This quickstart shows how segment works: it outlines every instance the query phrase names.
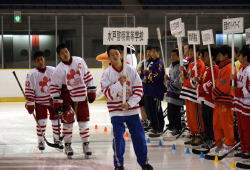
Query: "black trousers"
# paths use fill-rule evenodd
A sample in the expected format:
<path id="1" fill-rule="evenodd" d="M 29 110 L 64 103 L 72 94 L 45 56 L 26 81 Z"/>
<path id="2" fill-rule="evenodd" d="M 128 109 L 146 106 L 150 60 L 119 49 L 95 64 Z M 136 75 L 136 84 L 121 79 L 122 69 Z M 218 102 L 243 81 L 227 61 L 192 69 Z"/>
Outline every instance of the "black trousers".
<path id="1" fill-rule="evenodd" d="M 208 139 L 213 140 L 214 140 L 213 124 L 213 108 L 212 108 L 208 106 L 203 103 L 202 104 L 202 111 L 205 131 L 205 135 L 206 135 Z"/>
<path id="2" fill-rule="evenodd" d="M 152 129 L 158 132 L 163 132 L 165 122 L 164 121 L 163 112 L 161 104 L 161 100 L 157 98 L 150 97 L 146 96 L 148 97 L 145 97 L 145 109 L 148 116 L 149 121 L 150 119 Z"/>
<path id="3" fill-rule="evenodd" d="M 167 116 L 169 121 L 169 129 L 172 130 L 180 130 L 182 129 L 181 124 L 181 106 L 176 105 L 171 103 L 168 103 L 167 112 L 168 112 Z"/>

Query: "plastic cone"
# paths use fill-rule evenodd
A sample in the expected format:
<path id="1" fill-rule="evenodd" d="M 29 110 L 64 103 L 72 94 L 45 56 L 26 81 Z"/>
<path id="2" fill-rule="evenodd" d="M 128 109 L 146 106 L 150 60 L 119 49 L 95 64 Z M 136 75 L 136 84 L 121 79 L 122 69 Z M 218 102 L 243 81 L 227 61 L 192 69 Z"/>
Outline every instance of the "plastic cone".
<path id="1" fill-rule="evenodd" d="M 172 146 L 172 151 L 176 150 L 176 147 L 174 143 Z"/>
<path id="2" fill-rule="evenodd" d="M 200 154 L 200 159 L 204 159 L 204 153 L 202 151 Z"/>
<path id="3" fill-rule="evenodd" d="M 148 144 L 152 143 L 151 142 L 149 138 L 147 138 L 146 143 Z"/>
<path id="4" fill-rule="evenodd" d="M 186 148 L 185 154 L 190 154 L 190 152 L 189 148 Z"/>
<path id="5" fill-rule="evenodd" d="M 106 126 L 104 128 L 104 133 L 107 133 L 108 130 Z"/>
<path id="6" fill-rule="evenodd" d="M 214 163 L 218 163 L 219 161 L 218 156 L 216 154 L 214 161 Z"/>
<path id="7" fill-rule="evenodd" d="M 163 146 L 162 142 L 163 141 L 159 140 L 158 145 L 159 147 Z"/>
<path id="8" fill-rule="evenodd" d="M 231 168 L 234 169 L 236 168 L 236 165 L 234 160 L 232 160 L 231 164 Z"/>

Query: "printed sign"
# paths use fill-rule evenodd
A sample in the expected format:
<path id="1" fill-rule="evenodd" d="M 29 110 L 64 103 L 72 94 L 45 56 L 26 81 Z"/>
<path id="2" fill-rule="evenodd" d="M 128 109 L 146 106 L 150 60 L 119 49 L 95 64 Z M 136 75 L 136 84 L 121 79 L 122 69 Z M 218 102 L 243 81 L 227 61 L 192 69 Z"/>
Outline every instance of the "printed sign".
<path id="1" fill-rule="evenodd" d="M 196 45 L 200 44 L 200 32 L 198 31 L 188 31 L 188 44 L 191 44 Z"/>
<path id="2" fill-rule="evenodd" d="M 201 31 L 202 37 L 203 46 L 204 45 L 214 44 L 213 30 L 211 29 L 209 30 L 207 30 Z"/>
<path id="3" fill-rule="evenodd" d="M 148 28 L 146 27 L 105 27 L 103 29 L 103 44 L 106 45 L 147 45 L 148 43 Z"/>
<path id="4" fill-rule="evenodd" d="M 182 20 L 183 19 L 180 18 L 170 21 L 170 26 L 171 34 L 174 35 L 182 31 Z"/>
<path id="5" fill-rule="evenodd" d="M 244 27 L 244 21 L 243 17 L 238 17 L 240 18 L 223 19 L 223 34 L 230 34 L 239 33 L 243 33 L 244 29 L 243 31 Z"/>

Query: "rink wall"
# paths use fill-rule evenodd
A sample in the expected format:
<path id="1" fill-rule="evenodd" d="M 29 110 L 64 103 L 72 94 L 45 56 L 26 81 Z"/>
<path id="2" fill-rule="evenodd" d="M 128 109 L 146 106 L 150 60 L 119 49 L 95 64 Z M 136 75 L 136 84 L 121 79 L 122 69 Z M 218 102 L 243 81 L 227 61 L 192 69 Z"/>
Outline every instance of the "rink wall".
<path id="1" fill-rule="evenodd" d="M 28 69 L 0 69 L 0 102 L 19 102 L 24 101 L 24 99 L 21 91 L 14 77 L 12 72 L 15 71 L 23 88 L 24 88 L 25 81 L 27 73 L 30 70 Z M 91 68 L 90 70 L 93 75 L 95 84 L 97 87 L 98 89 L 100 86 L 100 81 L 103 70 L 98 68 Z"/>

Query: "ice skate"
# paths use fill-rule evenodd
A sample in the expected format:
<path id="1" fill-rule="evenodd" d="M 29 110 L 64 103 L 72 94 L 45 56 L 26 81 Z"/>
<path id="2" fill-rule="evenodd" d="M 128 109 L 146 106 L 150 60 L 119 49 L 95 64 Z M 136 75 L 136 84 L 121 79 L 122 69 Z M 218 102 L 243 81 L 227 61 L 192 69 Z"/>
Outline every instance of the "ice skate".
<path id="1" fill-rule="evenodd" d="M 83 152 L 85 156 L 86 159 L 89 159 L 92 154 L 92 153 L 89 147 L 89 142 L 85 142 L 84 144 L 83 142 Z"/>
<path id="2" fill-rule="evenodd" d="M 142 170 L 153 170 L 153 167 L 149 164 L 145 164 L 147 165 L 142 166 Z"/>
<path id="3" fill-rule="evenodd" d="M 43 143 L 42 141 L 38 143 L 38 148 L 42 153 L 45 149 L 45 146 L 44 141 Z"/>
<path id="4" fill-rule="evenodd" d="M 64 148 L 64 147 L 61 141 L 59 140 L 54 139 L 54 144 L 58 145 L 57 151 L 58 150 L 62 152 Z"/>
<path id="5" fill-rule="evenodd" d="M 65 148 L 64 148 L 66 156 L 67 154 L 68 159 L 72 159 L 73 153 L 74 155 L 73 150 L 71 146 L 71 143 L 65 143 Z"/>

